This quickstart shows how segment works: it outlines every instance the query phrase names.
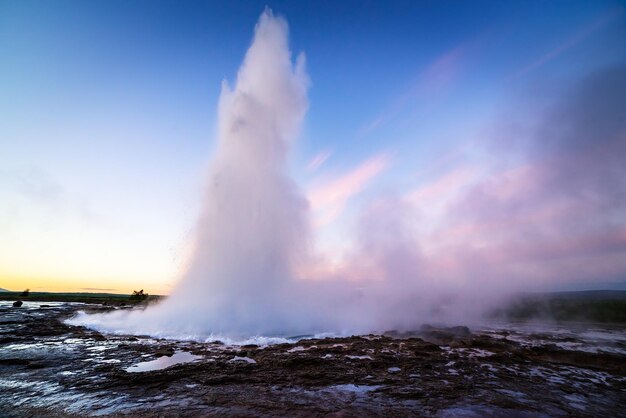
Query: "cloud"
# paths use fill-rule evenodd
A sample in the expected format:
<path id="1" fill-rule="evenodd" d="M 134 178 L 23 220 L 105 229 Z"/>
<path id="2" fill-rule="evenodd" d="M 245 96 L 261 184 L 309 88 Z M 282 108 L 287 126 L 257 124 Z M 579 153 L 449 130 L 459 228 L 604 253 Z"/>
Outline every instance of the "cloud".
<path id="1" fill-rule="evenodd" d="M 312 172 L 315 171 L 324 164 L 333 153 L 335 151 L 329 150 L 325 150 L 315 155 L 307 165 L 307 170 Z"/>
<path id="2" fill-rule="evenodd" d="M 362 191 L 370 182 L 387 168 L 390 162 L 389 156 L 383 153 L 375 156 L 362 163 L 357 167 L 351 171 L 341 176 L 314 187 L 309 190 L 308 197 L 311 207 L 316 214 L 316 224 L 319 226 L 329 224 L 340 216 L 351 198 Z"/>
<path id="3" fill-rule="evenodd" d="M 441 97 L 455 83 L 462 71 L 464 62 L 474 45 L 473 41 L 460 44 L 444 52 L 422 68 L 414 79 L 403 89 L 403 93 L 396 97 L 393 102 L 371 120 L 358 129 L 358 135 L 362 136 L 382 127 L 420 102 L 429 106 Z"/>
<path id="4" fill-rule="evenodd" d="M 377 300 L 367 307 L 382 323 L 400 326 L 411 317 L 469 321 L 510 292 L 550 289 L 595 281 L 601 283 L 616 282 L 626 276 L 626 122 L 622 116 L 626 103 L 626 67 L 621 66 L 595 72 L 571 86 L 552 101 L 552 108 L 526 120 L 529 111 L 516 102 L 508 104 L 509 116 L 516 123 L 494 123 L 499 127 L 520 126 L 520 131 L 496 132 L 481 145 L 491 151 L 494 140 L 506 142 L 493 153 L 483 153 L 480 161 L 463 161 L 443 174 L 407 193 L 382 195 L 365 204 L 356 221 L 352 244 L 340 261 L 327 264 L 327 274 L 359 282 Z M 322 269 L 320 260 L 316 260 L 318 272 Z M 525 127 L 523 120 L 536 121 Z M 516 146 L 506 147 L 510 140 Z"/>
<path id="5" fill-rule="evenodd" d="M 569 50 L 573 48 L 598 31 L 602 29 L 618 17 L 622 15 L 624 10 L 623 7 L 617 7 L 606 12 L 594 20 L 555 48 L 546 53 L 531 63 L 521 69 L 511 76 L 512 80 L 526 76 L 529 73 L 557 58 Z"/>
<path id="6" fill-rule="evenodd" d="M 419 91 L 431 93 L 439 92 L 449 87 L 456 79 L 461 68 L 462 59 L 467 54 L 467 45 L 462 44 L 448 51 L 437 58 L 422 74 L 417 86 Z"/>
<path id="7" fill-rule="evenodd" d="M 438 178 L 408 193 L 406 198 L 416 206 L 432 204 L 460 191 L 465 186 L 471 183 L 475 178 L 477 170 L 472 167 L 458 167 Z"/>
<path id="8" fill-rule="evenodd" d="M 528 280 L 566 281 L 603 279 L 612 279 L 626 274 L 626 263 L 619 261 L 618 255 L 626 259 L 626 134 L 626 122 L 622 114 L 626 106 L 626 66 L 622 65 L 591 74 L 562 96 L 532 129 L 524 129 L 518 158 L 523 163 L 504 170 L 495 170 L 491 175 L 471 186 L 447 207 L 444 226 L 433 238 L 445 243 L 446 251 L 460 260 L 466 260 L 470 265 L 462 264 L 468 273 L 479 259 L 482 274 Z M 505 132 L 499 138 L 506 138 Z"/>

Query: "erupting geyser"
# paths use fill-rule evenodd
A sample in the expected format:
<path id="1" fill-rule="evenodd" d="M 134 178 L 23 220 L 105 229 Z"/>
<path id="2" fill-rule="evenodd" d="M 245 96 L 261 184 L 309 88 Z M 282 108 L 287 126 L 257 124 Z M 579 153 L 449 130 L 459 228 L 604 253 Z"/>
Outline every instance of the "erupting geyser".
<path id="1" fill-rule="evenodd" d="M 218 149 L 211 166 L 208 188 L 199 225 L 195 251 L 187 273 L 166 303 L 157 309 L 177 312 L 189 310 L 203 313 L 195 320 L 214 331 L 223 332 L 234 328 L 255 332 L 267 332 L 266 326 L 281 320 L 285 313 L 276 310 L 276 302 L 293 274 L 294 265 L 302 255 L 307 238 L 306 215 L 307 203 L 287 174 L 287 157 L 307 108 L 306 92 L 308 81 L 304 68 L 304 56 L 299 56 L 294 67 L 288 47 L 286 22 L 266 11 L 257 25 L 254 40 L 239 71 L 234 91 L 224 82 L 219 107 Z"/>
<path id="2" fill-rule="evenodd" d="M 291 314 L 287 309 L 294 266 L 304 258 L 308 239 L 307 216 L 307 202 L 287 173 L 287 157 L 307 108 L 308 78 L 304 68 L 304 56 L 300 54 L 294 65 L 288 46 L 288 29 L 285 21 L 266 10 L 261 16 L 256 28 L 253 42 L 239 71 L 234 90 L 224 81 L 219 104 L 218 148 L 210 167 L 210 175 L 202 214 L 198 225 L 195 249 L 187 271 L 176 288 L 165 302 L 141 312 L 76 317 L 73 322 L 112 331 L 116 330 L 174 336 L 205 336 L 213 334 L 273 334 L 291 329 Z"/>

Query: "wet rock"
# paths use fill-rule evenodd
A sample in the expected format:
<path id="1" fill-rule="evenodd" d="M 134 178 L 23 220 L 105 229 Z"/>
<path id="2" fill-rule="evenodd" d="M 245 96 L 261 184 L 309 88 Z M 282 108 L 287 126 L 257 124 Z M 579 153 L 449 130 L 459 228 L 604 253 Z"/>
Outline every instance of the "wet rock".
<path id="1" fill-rule="evenodd" d="M 107 339 L 106 337 L 101 334 L 97 332 L 94 332 L 91 337 L 96 341 L 106 341 Z"/>
<path id="2" fill-rule="evenodd" d="M 249 344 L 241 346 L 242 349 L 247 350 L 257 349 L 259 346 L 255 344 Z"/>
<path id="3" fill-rule="evenodd" d="M 98 305 L 90 305 L 83 308 L 83 310 L 87 313 L 100 313 L 109 312 L 115 309 L 115 308 L 109 305 L 110 306 Z"/>
<path id="4" fill-rule="evenodd" d="M 443 327 L 435 327 L 427 324 L 422 326 L 418 334 L 420 338 L 432 343 L 440 345 L 445 344 L 447 345 L 457 340 L 469 337 L 472 335 L 469 329 L 465 326 Z"/>
<path id="5" fill-rule="evenodd" d="M 435 352 L 438 352 L 442 350 L 440 346 L 436 344 L 420 339 L 411 339 L 417 347 L 417 349 L 415 352 L 416 355 L 424 355 Z"/>
<path id="6" fill-rule="evenodd" d="M 0 365 L 13 366 L 17 366 L 26 365 L 30 364 L 30 360 L 21 358 L 2 358 L 4 359 L 0 359 Z"/>
<path id="7" fill-rule="evenodd" d="M 458 348 L 465 348 L 482 349 L 497 353 L 508 352 L 510 353 L 516 349 L 517 345 L 507 340 L 496 340 L 488 336 L 474 335 L 469 338 L 462 338 L 451 342 L 449 347 Z"/>
<path id="8" fill-rule="evenodd" d="M 473 335 L 472 334 L 467 326 L 453 326 L 455 327 L 451 327 L 444 329 L 447 331 L 458 337 L 467 337 L 471 335 Z"/>
<path id="9" fill-rule="evenodd" d="M 155 353 L 155 355 L 160 356 L 165 356 L 170 357 L 175 354 L 175 350 L 173 347 L 169 346 L 160 346 Z"/>
<path id="10" fill-rule="evenodd" d="M 587 367 L 593 369 L 611 371 L 626 374 L 626 359 L 622 356 L 610 353 L 595 353 L 567 350 L 563 350 L 552 344 L 542 346 L 533 347 L 525 352 L 526 356 L 534 360 L 539 360 L 559 364 Z"/>
<path id="11" fill-rule="evenodd" d="M 45 364 L 47 363 L 38 361 L 36 362 L 29 362 L 29 365 L 28 363 L 27 368 L 32 369 L 42 369 L 48 366 Z"/>
<path id="12" fill-rule="evenodd" d="M 21 339 L 19 338 L 14 337 L 10 336 L 6 336 L 4 337 L 0 337 L 0 345 L 8 344 L 21 341 Z"/>
<path id="13" fill-rule="evenodd" d="M 12 305 L 14 307 L 18 307 L 18 308 L 22 306 L 23 304 L 24 303 L 20 300 L 15 301 Z"/>
<path id="14" fill-rule="evenodd" d="M 111 335 L 105 337 L 86 328 L 67 326 L 62 322 L 79 307 L 54 306 L 46 310 L 44 321 L 40 311 L 6 307 L 0 314 L 0 344 L 4 335 L 20 347 L 0 346 L 0 416 L 67 416 L 68 407 L 78 416 L 93 414 L 146 417 L 166 416 L 226 416 L 323 416 L 335 413 L 345 416 L 462 416 L 473 413 L 477 416 L 621 416 L 626 407 L 623 395 L 626 388 L 626 355 L 564 350 L 547 331 L 534 336 L 511 331 L 515 338 L 507 340 L 498 335 L 455 327 L 430 327 L 411 332 L 398 332 L 385 336 L 375 335 L 334 338 L 313 338 L 290 344 L 233 347 L 222 344 L 180 342 Z M 128 373 L 127 368 L 143 362 L 154 362 L 180 351 L 186 351 L 202 357 L 190 362 L 139 373 Z M 431 334 L 452 341 L 444 346 L 429 342 L 422 336 Z M 614 350 L 624 339 L 624 330 L 618 330 Z M 29 409 L 32 404 L 40 405 L 36 411 Z M 569 341 L 575 348 L 581 340 Z"/>
<path id="15" fill-rule="evenodd" d="M 452 336 L 457 337 L 466 337 L 471 335 L 469 328 L 465 326 L 441 327 L 436 327 L 428 324 L 424 324 L 420 329 L 420 333 L 433 332 L 439 332 L 446 333 Z"/>

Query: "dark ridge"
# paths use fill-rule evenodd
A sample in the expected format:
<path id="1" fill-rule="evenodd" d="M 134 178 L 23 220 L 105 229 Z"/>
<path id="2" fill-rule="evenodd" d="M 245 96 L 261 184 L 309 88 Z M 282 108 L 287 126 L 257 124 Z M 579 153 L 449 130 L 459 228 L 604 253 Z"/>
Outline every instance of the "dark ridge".
<path id="1" fill-rule="evenodd" d="M 588 291 L 553 292 L 549 293 L 518 295 L 509 299 L 507 303 L 491 311 L 488 316 L 493 319 L 499 319 L 519 321 L 542 320 L 552 320 L 560 322 L 584 322 L 614 324 L 626 324 L 626 291 L 616 290 L 593 290 Z"/>

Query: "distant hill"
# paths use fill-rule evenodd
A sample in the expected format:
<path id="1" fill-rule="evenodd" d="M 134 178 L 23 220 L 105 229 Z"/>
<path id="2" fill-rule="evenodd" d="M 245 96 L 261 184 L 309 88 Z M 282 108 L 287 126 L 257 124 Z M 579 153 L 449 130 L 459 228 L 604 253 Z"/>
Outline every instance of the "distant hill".
<path id="1" fill-rule="evenodd" d="M 582 291 L 575 291 L 555 292 L 545 293 L 544 296 L 549 298 L 572 299 L 602 300 L 626 300 L 626 290 L 586 290 Z"/>
<path id="2" fill-rule="evenodd" d="M 2 288 L 0 288 L 0 292 L 9 292 L 9 290 Z"/>
<path id="3" fill-rule="evenodd" d="M 491 312 L 489 316 L 493 318 L 513 320 L 546 320 L 562 322 L 572 321 L 583 322 L 626 324 L 626 291 L 616 290 L 594 290 L 592 291 L 581 291 L 523 294 L 512 298 L 506 303 Z"/>

